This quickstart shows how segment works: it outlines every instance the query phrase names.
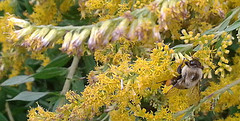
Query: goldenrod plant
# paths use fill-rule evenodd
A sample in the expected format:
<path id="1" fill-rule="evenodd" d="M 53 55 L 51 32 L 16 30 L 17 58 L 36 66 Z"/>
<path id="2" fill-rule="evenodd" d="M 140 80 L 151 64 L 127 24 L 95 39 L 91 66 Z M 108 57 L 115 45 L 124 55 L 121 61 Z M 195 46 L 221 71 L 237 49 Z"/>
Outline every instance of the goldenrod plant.
<path id="1" fill-rule="evenodd" d="M 240 120 L 240 70 L 240 51 L 239 47 L 240 31 L 240 0 L 107 0 L 1 0 L 0 5 L 0 83 L 0 121 L 21 121 L 25 120 L 34 121 L 49 121 L 108 120 L 114 121 L 125 120 L 167 120 L 171 121 L 178 120 Z M 197 68 L 196 62 L 200 64 L 197 72 L 185 68 Z M 196 84 L 188 84 L 188 78 Z"/>

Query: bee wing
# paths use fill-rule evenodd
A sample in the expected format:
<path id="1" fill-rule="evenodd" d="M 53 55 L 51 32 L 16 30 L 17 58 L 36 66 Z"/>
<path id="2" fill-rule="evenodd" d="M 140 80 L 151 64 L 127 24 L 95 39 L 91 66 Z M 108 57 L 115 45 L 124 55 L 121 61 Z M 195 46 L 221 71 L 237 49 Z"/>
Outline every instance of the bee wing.
<path id="1" fill-rule="evenodd" d="M 192 97 L 188 99 L 190 100 L 189 101 L 190 105 L 195 105 L 199 103 L 200 99 L 200 83 L 199 82 L 196 84 L 197 85 L 191 88 L 189 88 L 189 90 L 187 94 L 188 97 Z"/>

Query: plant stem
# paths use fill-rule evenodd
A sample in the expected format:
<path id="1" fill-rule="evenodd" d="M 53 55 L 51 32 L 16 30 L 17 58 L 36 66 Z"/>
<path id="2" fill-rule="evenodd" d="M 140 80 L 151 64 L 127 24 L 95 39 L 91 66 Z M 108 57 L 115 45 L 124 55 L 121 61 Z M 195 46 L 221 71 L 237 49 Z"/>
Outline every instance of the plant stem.
<path id="1" fill-rule="evenodd" d="M 14 119 L 12 115 L 12 113 L 10 109 L 9 104 L 7 101 L 5 104 L 6 111 L 8 115 L 10 121 L 14 121 Z"/>
<path id="2" fill-rule="evenodd" d="M 223 93 L 227 90 L 236 85 L 240 83 L 240 79 L 233 82 L 234 83 L 229 84 L 222 88 L 216 91 L 209 95 L 204 97 L 204 98 L 200 100 L 199 104 L 195 106 L 192 106 L 182 111 L 180 111 L 174 114 L 174 115 L 172 116 L 177 117 L 187 112 L 191 112 L 195 110 L 200 107 L 202 103 L 203 103 L 214 96 L 214 95 L 218 94 L 222 94 Z"/>
<path id="3" fill-rule="evenodd" d="M 71 81 L 73 77 L 73 76 L 75 73 L 76 69 L 77 69 L 80 58 L 81 57 L 74 56 L 71 66 L 70 66 L 68 74 L 66 80 L 64 84 L 64 86 L 61 92 L 62 96 L 63 95 L 70 89 Z"/>
<path id="4" fill-rule="evenodd" d="M 95 24 L 89 25 L 79 26 L 75 26 L 69 25 L 71 26 L 60 26 L 46 25 L 35 26 L 33 27 L 40 28 L 46 28 L 46 27 L 51 29 L 64 30 L 71 31 L 69 30 L 82 29 L 90 29 L 94 26 L 96 26 L 101 25 L 104 21 L 103 22 L 99 22 Z M 120 21 L 124 18 L 122 17 L 117 17 L 119 18 L 110 19 L 113 21 Z"/>

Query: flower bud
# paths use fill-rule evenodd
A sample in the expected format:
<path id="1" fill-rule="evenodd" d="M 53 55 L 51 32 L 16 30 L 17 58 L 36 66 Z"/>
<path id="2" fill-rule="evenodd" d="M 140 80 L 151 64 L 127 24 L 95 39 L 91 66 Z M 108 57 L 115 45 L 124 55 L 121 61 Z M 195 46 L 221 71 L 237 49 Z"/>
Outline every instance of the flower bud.
<path id="1" fill-rule="evenodd" d="M 57 30 L 55 29 L 54 29 L 50 30 L 50 32 L 44 37 L 45 38 L 41 40 L 42 42 L 42 44 L 45 48 L 50 42 L 51 40 L 52 42 L 53 38 L 54 40 L 57 34 Z"/>
<path id="2" fill-rule="evenodd" d="M 188 60 L 192 60 L 192 57 L 188 56 L 190 55 L 184 54 L 184 57 L 188 59 Z"/>
<path id="3" fill-rule="evenodd" d="M 99 35 L 104 36 L 107 30 L 111 27 L 112 23 L 112 21 L 110 20 L 108 20 L 104 22 L 103 23 L 99 29 L 97 33 L 97 35 Z"/>
<path id="4" fill-rule="evenodd" d="M 228 45 L 224 44 L 223 43 L 222 48 L 226 49 L 224 48 L 227 48 L 227 46 Z"/>
<path id="5" fill-rule="evenodd" d="M 13 17 L 12 17 L 8 19 L 8 21 L 13 23 L 13 24 L 18 26 L 22 28 L 26 27 L 30 25 L 30 23 L 24 20 Z"/>
<path id="6" fill-rule="evenodd" d="M 19 39 L 25 36 L 26 35 L 30 34 L 30 32 L 31 34 L 34 29 L 32 26 L 28 26 L 27 28 L 24 28 L 20 30 L 15 31 L 17 34 L 17 39 Z"/>
<path id="7" fill-rule="evenodd" d="M 221 50 L 220 52 L 219 50 L 217 53 L 218 56 L 221 56 L 222 54 Z"/>
<path id="8" fill-rule="evenodd" d="M 128 27 L 130 23 L 129 19 L 126 18 L 121 21 L 113 32 L 112 35 L 112 41 L 115 41 L 119 39 L 120 37 L 125 35 L 127 30 L 127 26 Z"/>
<path id="9" fill-rule="evenodd" d="M 185 38 L 184 43 L 189 43 L 189 41 L 190 40 L 186 39 Z"/>
<path id="10" fill-rule="evenodd" d="M 109 42 L 111 38 L 112 32 L 114 29 L 112 26 L 107 32 L 103 38 L 103 43 L 102 41 L 101 45 L 106 45 L 108 42 L 109 44 Z"/>
<path id="11" fill-rule="evenodd" d="M 44 38 L 49 31 L 51 29 L 47 28 L 42 28 L 39 33 L 36 37 L 36 39 L 40 39 Z"/>
<path id="12" fill-rule="evenodd" d="M 38 29 L 34 31 L 29 38 L 31 40 L 35 38 L 39 33 L 41 29 Z"/>
<path id="13" fill-rule="evenodd" d="M 230 51 L 229 50 L 225 50 L 224 53 L 229 54 Z"/>
<path id="14" fill-rule="evenodd" d="M 184 29 L 181 31 L 184 36 L 188 35 L 185 29 Z"/>
<path id="15" fill-rule="evenodd" d="M 80 35 L 79 31 L 76 31 L 73 33 L 72 40 L 70 43 L 72 46 L 75 42 L 76 44 L 76 41 L 78 41 Z"/>
<path id="16" fill-rule="evenodd" d="M 217 42 L 217 39 L 213 39 L 211 42 L 211 44 L 215 44 L 213 43 Z"/>
<path id="17" fill-rule="evenodd" d="M 220 66 L 224 65 L 220 62 L 218 62 L 218 65 Z"/>
<path id="18" fill-rule="evenodd" d="M 232 45 L 232 41 L 228 41 L 227 43 L 229 46 Z"/>
<path id="19" fill-rule="evenodd" d="M 128 34 L 128 38 L 132 40 L 135 38 L 136 38 L 135 35 L 136 28 L 138 24 L 138 20 L 136 19 L 135 19 L 130 26 L 129 33 Z"/>
<path id="20" fill-rule="evenodd" d="M 211 79 L 212 78 L 212 74 L 210 70 L 208 73 L 208 78 Z"/>
<path id="21" fill-rule="evenodd" d="M 77 43 L 78 46 L 82 44 L 83 41 L 87 39 L 90 34 L 90 29 L 85 29 L 80 33 L 79 37 L 78 41 L 79 40 Z"/>
<path id="22" fill-rule="evenodd" d="M 154 26 L 152 31 L 153 33 L 153 38 L 154 38 L 156 42 L 161 42 L 162 40 L 160 32 L 159 28 L 160 29 L 157 25 L 155 28 Z"/>
<path id="23" fill-rule="evenodd" d="M 178 54 L 181 60 L 184 60 L 185 57 L 182 55 L 183 54 L 179 52 Z"/>
<path id="24" fill-rule="evenodd" d="M 94 50 L 96 47 L 96 37 L 95 37 L 98 31 L 98 27 L 95 26 L 93 27 L 92 28 L 90 37 L 88 41 L 88 47 L 90 50 Z"/>
<path id="25" fill-rule="evenodd" d="M 64 51 L 66 51 L 68 49 L 70 42 L 72 39 L 72 32 L 67 32 L 64 37 L 64 42 L 63 40 L 62 48 L 60 48 Z"/>

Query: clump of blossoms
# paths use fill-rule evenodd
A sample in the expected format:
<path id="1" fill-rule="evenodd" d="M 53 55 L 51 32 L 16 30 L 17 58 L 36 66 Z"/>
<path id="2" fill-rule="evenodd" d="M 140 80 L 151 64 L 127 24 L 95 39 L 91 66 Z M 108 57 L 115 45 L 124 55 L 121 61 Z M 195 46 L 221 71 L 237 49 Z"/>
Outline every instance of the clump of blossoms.
<path id="1" fill-rule="evenodd" d="M 33 13 L 29 15 L 28 13 L 24 13 L 31 19 L 29 20 L 37 25 L 46 25 L 50 24 L 55 25 L 61 21 L 63 17 L 62 18 L 62 14 L 66 13 L 70 8 L 70 7 L 74 5 L 75 1 L 73 0 L 65 0 L 59 1 L 57 4 L 55 0 L 46 0 L 48 1 L 40 0 L 35 0 L 30 3 L 34 6 L 33 9 Z"/>
<path id="2" fill-rule="evenodd" d="M 214 70 L 216 75 L 220 73 L 223 78 L 225 74 L 225 70 L 231 72 L 232 68 L 228 65 L 229 61 L 226 56 L 231 51 L 226 48 L 232 45 L 232 39 L 233 39 L 230 33 L 229 34 L 226 32 L 221 33 L 221 36 L 214 34 L 212 34 L 200 36 L 200 33 L 194 36 L 192 31 L 191 30 L 188 34 L 185 30 L 182 30 L 183 36 L 180 38 L 186 43 L 192 43 L 194 47 L 195 46 L 198 46 L 194 49 L 199 50 L 194 54 L 196 55 L 197 54 L 199 58 L 200 56 L 200 61 L 202 62 L 205 69 L 204 70 L 205 74 L 204 75 L 206 78 L 207 74 L 211 79 L 212 75 L 210 69 L 209 71 L 210 68 Z M 219 66 L 214 65 L 213 60 L 214 58 L 218 60 L 218 61 L 217 65 Z M 207 59 L 212 58 L 209 60 Z"/>
<path id="3" fill-rule="evenodd" d="M 142 98 L 155 93 L 161 89 L 162 82 L 172 78 L 175 71 L 177 65 L 173 63 L 175 61 L 171 61 L 171 55 L 174 51 L 170 49 L 168 45 L 164 45 L 163 43 L 159 43 L 156 49 L 153 49 L 149 60 L 138 58 L 133 64 L 129 63 L 129 59 L 123 59 L 119 64 L 115 65 L 111 65 L 108 69 L 101 73 L 96 75 L 91 75 L 95 81 L 91 85 L 87 86 L 81 96 L 71 91 L 66 94 L 67 98 L 70 103 L 58 108 L 55 115 L 58 119 L 59 118 L 69 117 L 70 120 L 75 120 L 92 119 L 93 117 L 102 113 L 102 111 L 108 111 L 111 119 L 117 119 L 123 116 L 128 120 L 131 120 L 139 117 L 156 120 L 163 119 L 171 120 L 172 116 L 165 110 L 169 110 L 164 106 L 159 110 L 155 113 L 151 112 L 148 113 L 145 109 L 141 107 L 141 102 Z M 30 111 L 29 118 L 34 119 L 37 117 L 41 117 L 40 114 L 36 114 L 35 111 Z M 43 119 L 51 119 L 51 116 L 42 118 Z M 39 110 L 37 109 L 31 109 L 34 110 Z M 166 115 L 163 117 L 161 116 Z"/>
<path id="4" fill-rule="evenodd" d="M 238 85 L 237 85 L 233 87 L 228 91 L 224 92 L 223 94 L 215 96 L 213 99 L 208 101 L 204 104 L 203 103 L 203 108 L 206 112 L 210 110 L 213 110 L 217 112 L 221 112 L 221 111 L 233 106 L 238 105 L 240 104 L 239 93 L 240 86 Z M 222 88 L 231 83 L 235 80 L 239 79 L 240 77 L 240 72 L 238 69 L 240 65 L 239 58 L 239 52 L 238 55 L 233 58 L 233 63 L 235 63 L 231 66 L 232 70 L 231 73 L 227 74 L 226 77 L 221 77 L 219 83 L 213 82 L 211 82 L 209 87 L 203 92 L 201 93 L 206 96 L 209 95 L 217 89 L 218 89 Z"/>
<path id="5" fill-rule="evenodd" d="M 162 41 L 166 38 L 170 38 L 177 39 L 180 37 L 179 31 L 183 28 L 187 28 L 190 26 L 188 24 L 184 24 L 184 21 L 190 20 L 194 20 L 195 18 L 190 16 L 190 14 L 196 12 L 200 15 L 206 15 L 199 12 L 203 5 L 195 6 L 196 9 L 189 9 L 192 4 L 200 3 L 204 3 L 209 9 L 211 11 L 213 5 L 205 1 L 183 1 L 185 0 L 177 1 L 165 1 L 157 0 L 141 9 L 137 9 L 132 12 L 125 12 L 120 17 L 99 22 L 97 24 L 78 27 L 70 27 L 39 26 L 33 25 L 25 26 L 21 29 L 15 32 L 17 39 L 23 39 L 22 45 L 26 47 L 30 50 L 40 50 L 45 48 L 54 46 L 56 44 L 62 43 L 62 50 L 67 53 L 73 55 L 81 55 L 85 52 L 87 47 L 91 50 L 95 50 L 100 48 L 106 45 L 107 43 L 117 41 L 121 36 L 132 41 L 138 40 L 144 42 L 146 47 L 152 48 L 154 43 Z M 94 1 L 87 1 L 85 5 L 92 5 L 97 7 L 96 12 L 100 8 L 104 10 L 103 2 L 98 2 Z M 42 22 L 51 21 L 59 21 L 53 17 L 41 17 L 41 19 L 37 19 L 40 23 L 36 22 L 38 25 Z M 207 22 L 211 17 L 205 16 Z M 112 2 L 106 4 L 119 4 L 112 1 Z M 37 16 L 41 15 L 36 13 L 31 14 L 32 16 L 36 14 Z M 55 3 L 53 7 L 46 7 L 54 9 Z M 202 31 L 194 31 L 195 33 L 198 32 L 204 32 Z M 50 20 L 40 20 L 45 18 Z M 16 23 L 14 24 L 17 26 L 21 26 Z M 217 8 L 221 11 L 222 11 L 222 8 Z M 152 38 L 148 38 L 148 36 L 153 36 Z M 79 4 L 83 4 L 81 0 Z M 45 5 L 45 2 L 41 3 Z M 140 4 L 138 1 L 136 4 Z M 94 8 L 90 11 L 94 11 Z M 222 20 L 220 16 L 219 20 Z M 52 16 L 56 16 L 55 14 Z M 216 22 L 212 24 L 216 24 Z"/>
<path id="6" fill-rule="evenodd" d="M 80 1 L 79 4 L 79 10 L 82 14 L 82 17 L 85 18 L 85 17 L 90 15 L 90 16 L 94 15 L 95 16 L 99 16 L 99 21 L 105 21 L 103 20 L 114 18 L 123 15 L 124 13 L 125 12 L 130 10 L 131 11 L 145 7 L 145 5 L 147 5 L 153 1 L 154 0 L 145 0 L 129 1 L 111 0 L 107 1 L 107 2 L 103 0 L 87 0 L 86 2 Z"/>
<path id="7" fill-rule="evenodd" d="M 220 1 L 216 0 L 212 1 L 195 0 L 165 1 L 157 0 L 141 9 L 138 9 L 132 12 L 126 12 L 120 17 L 99 22 L 95 24 L 78 27 L 70 26 L 64 27 L 50 26 L 37 26 L 26 21 L 12 17 L 8 18 L 9 24 L 13 29 L 13 25 L 18 26 L 14 34 L 10 39 L 14 44 L 22 46 L 28 49 L 28 51 L 37 51 L 30 56 L 39 60 L 46 60 L 42 65 L 46 65 L 50 60 L 41 53 L 57 44 L 61 44 L 60 50 L 70 55 L 80 56 L 90 52 L 95 52 L 95 58 L 99 65 L 88 76 L 89 84 L 80 95 L 70 90 L 66 95 L 66 97 L 69 103 L 57 108 L 56 112 L 49 112 L 40 107 L 34 108 L 29 111 L 29 120 L 82 120 L 93 119 L 100 115 L 104 114 L 112 120 L 134 120 L 138 119 L 155 120 L 173 120 L 177 117 L 173 116 L 180 111 L 187 109 L 197 104 L 202 97 L 199 92 L 199 89 L 194 89 L 181 90 L 165 86 L 165 81 L 169 80 L 178 75 L 175 71 L 184 58 L 190 60 L 197 57 L 204 67 L 204 79 L 209 78 L 214 74 L 220 78 L 220 84 L 210 82 L 210 86 L 203 92 L 203 96 L 207 96 L 217 89 L 223 88 L 226 84 L 227 80 L 223 79 L 225 76 L 230 80 L 237 80 L 227 73 L 239 74 L 232 70 L 237 68 L 237 63 L 231 67 L 229 63 L 231 58 L 227 55 L 230 51 L 228 47 L 232 45 L 233 41 L 231 33 L 223 32 L 208 34 L 203 34 L 204 31 L 216 25 L 226 14 L 232 6 L 228 4 L 235 1 Z M 90 0 L 85 3 L 80 0 L 79 2 L 81 13 L 83 13 L 87 6 L 92 6 L 97 8 L 90 9 L 100 16 L 109 13 L 115 14 L 116 9 L 113 5 L 120 5 L 115 1 L 108 2 L 100 1 Z M 215 106 L 215 102 L 211 101 L 207 102 L 205 108 L 208 111 L 214 109 L 218 111 L 225 109 L 238 104 L 238 99 L 234 102 L 228 105 L 224 99 L 231 100 L 231 95 L 224 94 L 219 104 L 223 104 L 223 106 Z M 47 8 L 51 5 L 53 10 L 49 20 L 45 17 L 40 19 L 39 18 L 40 22 L 57 23 L 59 14 L 56 9 L 56 3 L 47 4 L 42 0 L 44 5 L 39 7 Z M 172 39 L 179 39 L 184 40 L 183 49 L 178 49 L 181 47 L 174 43 Z M 137 8 L 141 8 L 147 1 L 137 1 L 133 7 Z M 37 10 L 41 13 L 40 9 L 35 8 L 35 12 L 32 16 L 37 18 L 41 14 L 37 14 Z M 144 106 L 144 101 L 149 104 L 150 109 Z M 61 11 L 66 12 L 68 9 L 62 6 Z M 188 33 L 183 29 L 181 34 L 179 31 L 183 28 L 190 30 Z M 209 22 L 212 17 L 216 17 L 216 21 Z M 172 44 L 163 44 L 163 40 Z M 206 107 L 211 103 L 213 108 Z M 73 3 L 63 2 L 71 6 Z M 237 86 L 231 89 L 237 91 Z M 114 10 L 105 11 L 105 8 Z M 122 7 L 125 11 L 129 9 Z M 174 46 L 173 49 L 168 46 Z M 237 97 L 238 93 L 233 95 Z M 189 46 L 189 49 L 184 48 Z"/>

